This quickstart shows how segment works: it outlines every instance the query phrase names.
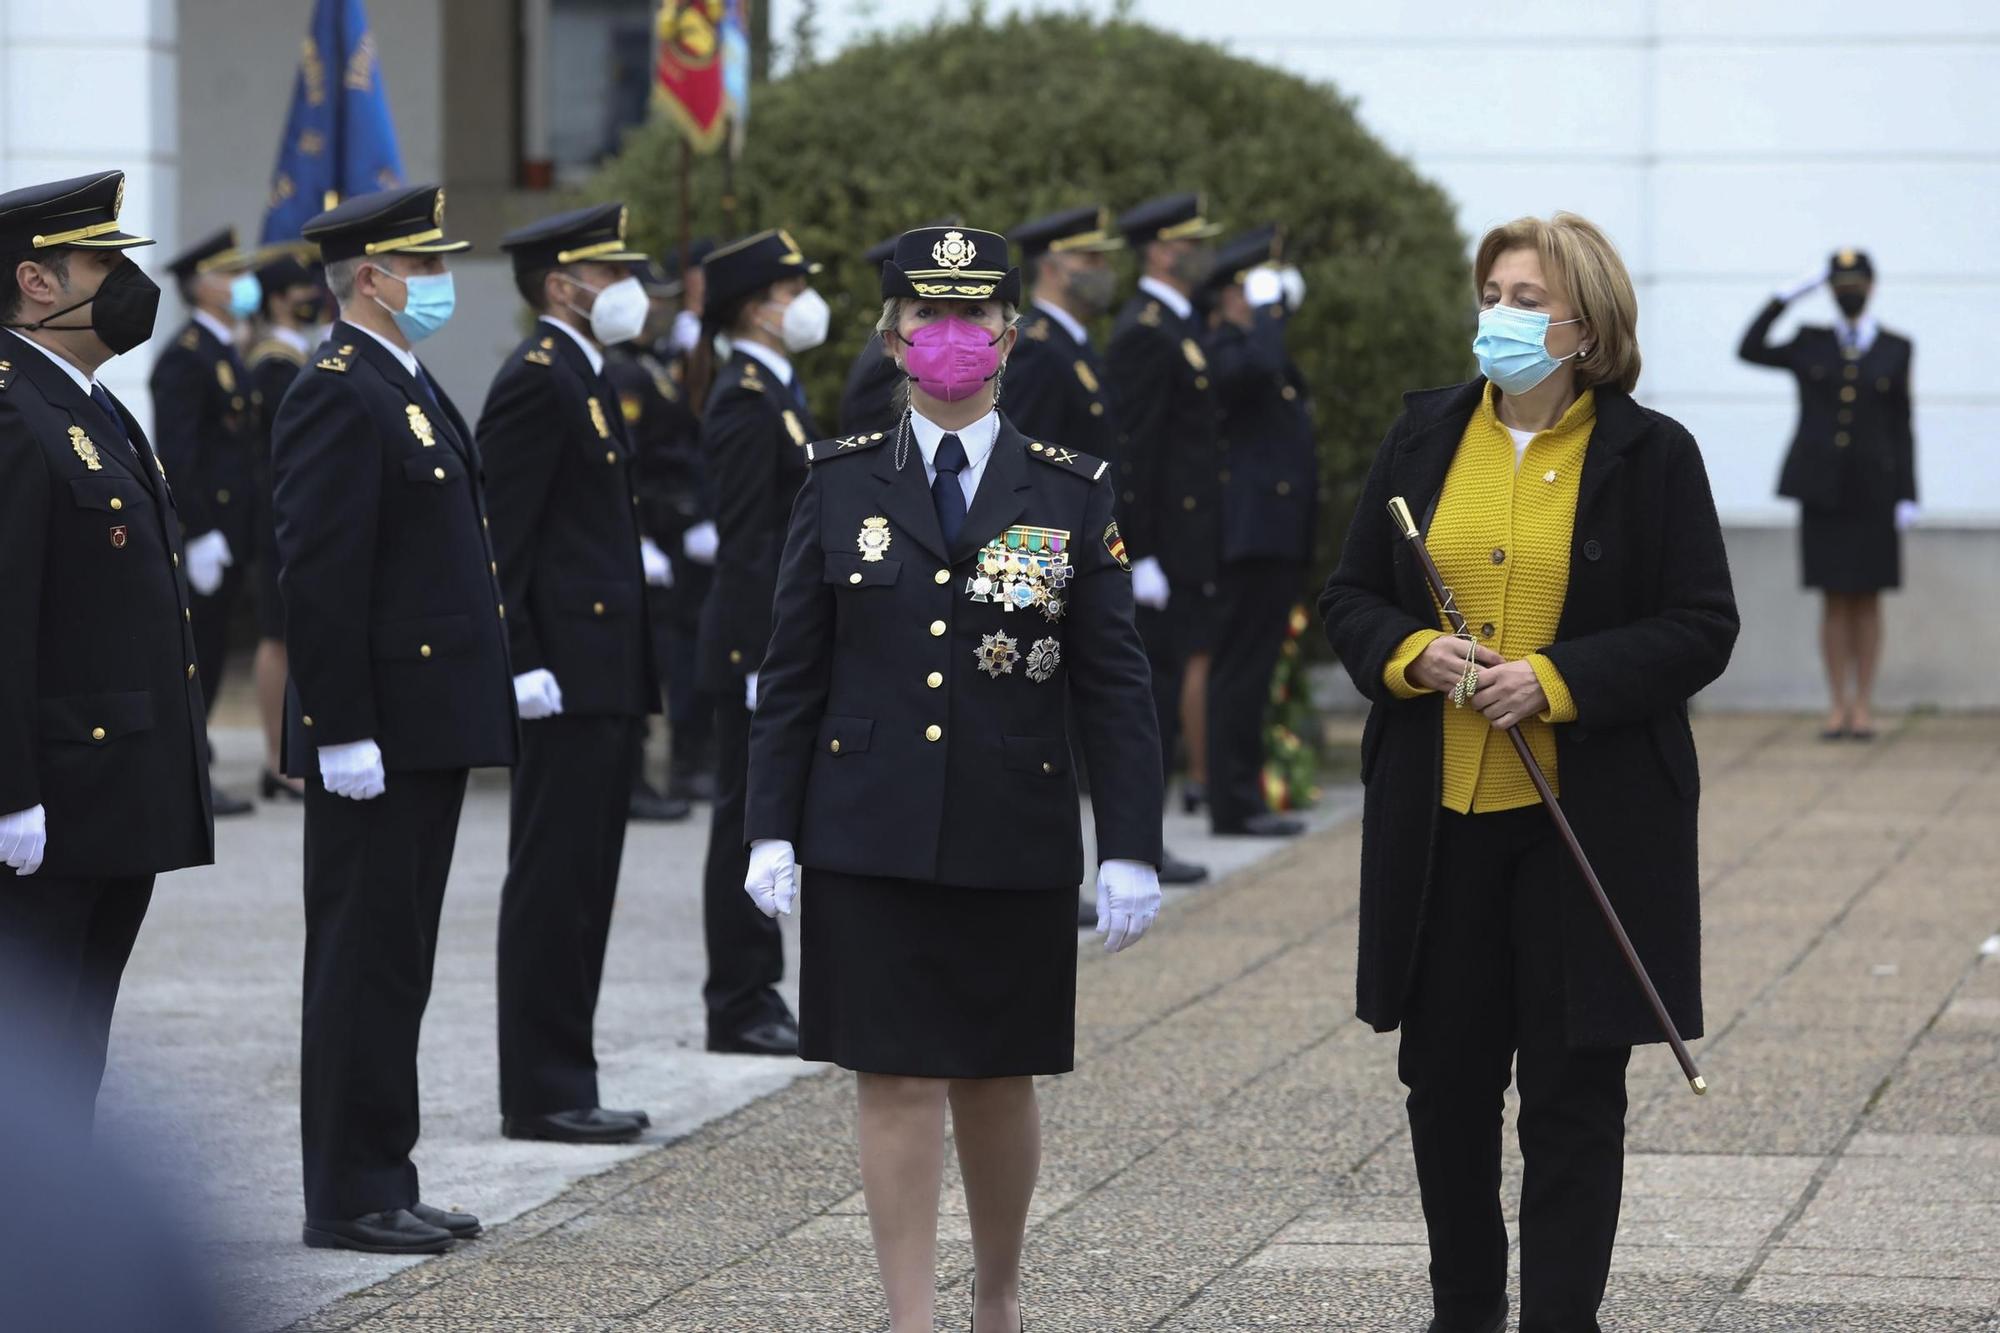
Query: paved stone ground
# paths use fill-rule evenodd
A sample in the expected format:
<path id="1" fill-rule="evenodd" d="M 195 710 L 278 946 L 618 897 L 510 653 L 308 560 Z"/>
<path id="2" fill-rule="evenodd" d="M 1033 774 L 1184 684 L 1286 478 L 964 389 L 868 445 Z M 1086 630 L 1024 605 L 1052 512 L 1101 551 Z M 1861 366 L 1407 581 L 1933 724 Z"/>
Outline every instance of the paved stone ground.
<path id="1" fill-rule="evenodd" d="M 1694 1099 L 1662 1047 L 1635 1057 L 1627 1199 L 1605 1325 L 1618 1331 L 2000 1331 L 2000 959 L 1981 947 L 2000 925 L 2000 718 L 1911 718 L 1873 747 L 1821 745 L 1804 719 L 1704 718 L 1708 1037 L 1696 1050 L 1714 1090 Z M 1181 901 L 1137 951 L 1086 963 L 1080 978 L 1079 1072 L 1047 1084 L 1048 1160 L 1031 1234 L 1026 1304 L 1033 1330 L 1421 1329 L 1426 1315 L 1423 1235 L 1393 1067 L 1395 1044 L 1351 1019 L 1357 834 L 1350 824 L 1294 845 L 1220 889 Z M 578 1333 L 883 1329 L 853 1157 L 851 1083 L 838 1073 L 802 1079 L 666 1146 L 617 1164 L 446 1257 L 406 1269 L 292 1327 L 406 1333 L 536 1329 Z M 953 1216 L 942 1252 L 943 1329 L 964 1325 L 969 1254 L 962 1216 Z"/>

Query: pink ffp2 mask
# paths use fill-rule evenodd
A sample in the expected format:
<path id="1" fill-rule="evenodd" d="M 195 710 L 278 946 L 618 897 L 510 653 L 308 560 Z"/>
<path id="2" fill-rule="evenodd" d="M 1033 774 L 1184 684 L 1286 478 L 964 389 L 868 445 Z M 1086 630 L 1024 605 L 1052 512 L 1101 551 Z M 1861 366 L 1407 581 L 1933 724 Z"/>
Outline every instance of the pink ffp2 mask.
<path id="1" fill-rule="evenodd" d="M 1004 334 L 991 338 L 976 325 L 955 315 L 918 329 L 914 335 L 904 339 L 908 346 L 904 364 L 906 373 L 926 395 L 945 402 L 957 402 L 972 396 L 998 372 L 1000 361 L 999 343 Z"/>

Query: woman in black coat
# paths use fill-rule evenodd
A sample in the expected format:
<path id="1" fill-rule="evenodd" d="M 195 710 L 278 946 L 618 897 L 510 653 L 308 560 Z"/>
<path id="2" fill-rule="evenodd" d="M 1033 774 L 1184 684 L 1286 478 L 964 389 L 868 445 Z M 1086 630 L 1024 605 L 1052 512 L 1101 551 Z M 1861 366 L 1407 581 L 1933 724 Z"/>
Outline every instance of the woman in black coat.
<path id="1" fill-rule="evenodd" d="M 1412 1141 L 1430 1234 L 1436 1333 L 1503 1329 L 1508 1243 L 1500 1205 L 1500 1111 L 1517 1055 L 1522 1101 L 1522 1330 L 1593 1330 L 1607 1275 L 1621 1187 L 1626 1062 L 1633 1044 L 1660 1040 L 1651 1015 L 1535 797 L 1481 804 L 1489 785 L 1519 779 L 1518 762 L 1496 728 L 1521 721 L 1682 1034 L 1700 1035 L 1696 761 L 1686 702 L 1724 670 L 1739 627 L 1724 549 L 1700 453 L 1683 427 L 1629 397 L 1638 369 L 1635 297 L 1618 256 L 1589 222 L 1559 213 L 1551 223 L 1527 218 L 1487 235 L 1474 270 L 1484 309 L 1476 349 L 1489 379 L 1411 394 L 1375 458 L 1336 569 L 1319 601 L 1329 639 L 1373 709 L 1366 723 L 1358 1013 L 1379 1031 L 1403 1028 L 1399 1071 L 1408 1088 Z M 1385 508 L 1395 495 L 1409 501 L 1477 637 L 1474 646 L 1435 632 L 1443 622 L 1413 555 Z M 1506 624 L 1529 618 L 1534 575 L 1554 631 L 1524 646 L 1499 631 L 1500 606 L 1468 603 L 1488 561 L 1508 571 Z M 1453 776 L 1446 733 L 1463 743 L 1468 725 L 1485 756 L 1474 799 L 1446 809 Z M 1573 483 L 1575 504 L 1540 526 L 1556 558 L 1532 565 L 1522 507 L 1559 493 Z M 1455 566 L 1446 542 L 1483 511 L 1511 530 L 1505 541 L 1471 541 Z M 1445 698 L 1472 652 L 1485 679 L 1457 717 Z M 1567 464 L 1548 453 L 1568 433 L 1575 441 Z"/>

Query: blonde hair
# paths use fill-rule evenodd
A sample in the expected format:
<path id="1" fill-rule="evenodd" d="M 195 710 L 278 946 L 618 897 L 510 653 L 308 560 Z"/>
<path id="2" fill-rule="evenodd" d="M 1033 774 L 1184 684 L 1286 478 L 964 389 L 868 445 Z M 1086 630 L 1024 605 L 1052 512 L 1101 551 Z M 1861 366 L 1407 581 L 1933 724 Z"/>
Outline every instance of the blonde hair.
<path id="1" fill-rule="evenodd" d="M 1523 217 L 1488 231 L 1477 246 L 1473 271 L 1475 298 L 1481 297 L 1488 277 L 1501 255 L 1519 248 L 1537 252 L 1547 283 L 1585 319 L 1590 351 L 1575 358 L 1578 388 L 1607 384 L 1629 394 L 1640 376 L 1641 357 L 1637 334 L 1637 297 L 1629 274 L 1615 247 L 1596 225 L 1574 213 L 1557 212 L 1550 218 Z"/>
<path id="2" fill-rule="evenodd" d="M 875 327 L 877 334 L 897 330 L 904 305 L 913 303 L 914 298 L 892 297 L 884 300 L 882 310 Z M 1011 303 L 1000 302 L 1003 319 L 1003 329 L 1015 327 L 1019 317 L 1018 308 Z"/>

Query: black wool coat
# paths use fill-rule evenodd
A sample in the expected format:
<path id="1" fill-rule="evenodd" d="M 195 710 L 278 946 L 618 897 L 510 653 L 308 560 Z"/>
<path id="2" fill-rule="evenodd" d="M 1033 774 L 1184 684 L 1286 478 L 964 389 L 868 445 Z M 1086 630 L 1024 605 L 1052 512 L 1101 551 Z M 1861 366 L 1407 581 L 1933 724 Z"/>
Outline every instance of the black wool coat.
<path id="1" fill-rule="evenodd" d="M 249 562 L 254 542 L 259 424 L 247 371 L 235 347 L 224 343 L 202 323 L 191 319 L 156 362 L 150 379 L 159 457 L 176 489 L 176 502 L 186 535 L 193 538 L 214 530 L 222 531 L 239 566 Z"/>
<path id="2" fill-rule="evenodd" d="M 1542 649 L 1563 675 L 1578 708 L 1577 721 L 1554 728 L 1563 807 L 1683 1037 L 1701 1035 L 1697 820 L 1699 777 L 1686 703 L 1726 667 L 1739 627 L 1724 545 L 1700 452 L 1683 426 L 1601 386 L 1575 514 L 1569 583 L 1554 642 Z M 1434 603 L 1409 543 L 1396 534 L 1386 502 L 1401 495 L 1419 517 L 1428 515 L 1486 384 L 1475 382 L 1411 394 L 1376 455 L 1337 566 L 1319 599 L 1328 638 L 1372 707 L 1363 737 L 1364 801 L 1358 1015 L 1380 1031 L 1399 1026 L 1408 996 L 1428 904 L 1441 807 L 1443 695 L 1397 700 L 1382 683 L 1383 664 L 1408 634 L 1440 624 Z M 1656 1025 L 1573 864 L 1564 856 L 1560 885 L 1568 1040 L 1578 1046 L 1635 1044 L 1661 1040 Z"/>

